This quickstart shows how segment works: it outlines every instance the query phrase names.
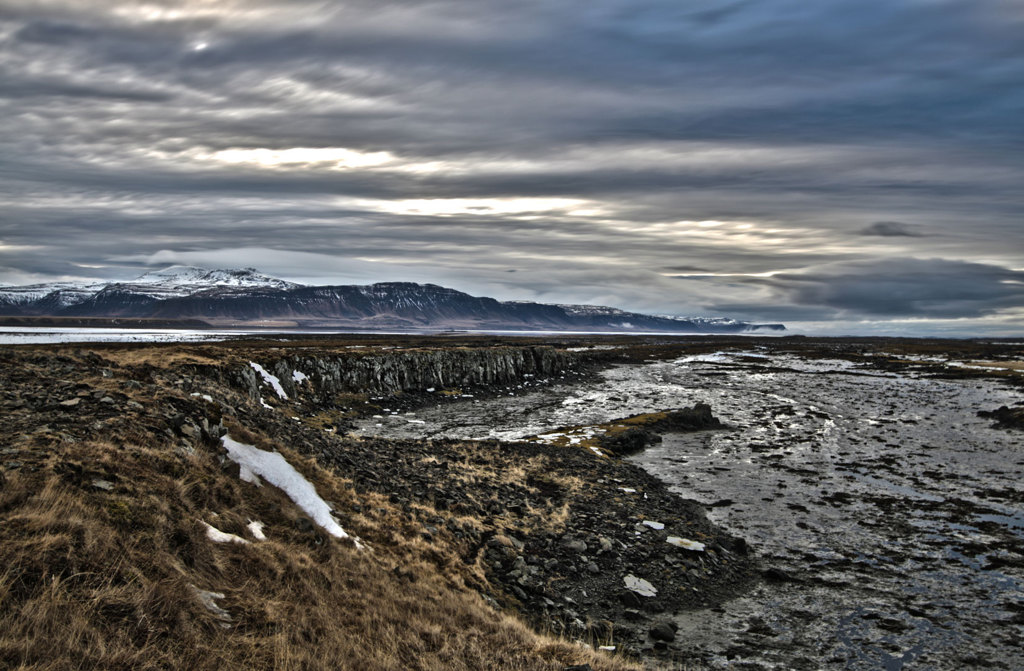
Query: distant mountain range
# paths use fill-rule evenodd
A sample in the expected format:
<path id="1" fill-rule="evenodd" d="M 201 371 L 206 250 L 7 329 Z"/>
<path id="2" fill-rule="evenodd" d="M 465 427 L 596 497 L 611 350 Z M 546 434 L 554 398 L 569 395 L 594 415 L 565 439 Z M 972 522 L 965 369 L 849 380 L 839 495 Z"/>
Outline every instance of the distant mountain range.
<path id="1" fill-rule="evenodd" d="M 730 319 L 696 318 L 646 315 L 603 306 L 546 304 L 522 301 L 503 302 L 431 284 L 392 282 L 361 286 L 307 286 L 263 275 L 254 269 L 212 270 L 187 266 L 173 266 L 126 282 L 74 283 L 69 282 L 0 288 L 0 315 L 24 317 L 119 318 L 174 320 L 200 320 L 214 326 L 252 327 L 421 330 L 448 329 L 699 333 L 737 333 L 785 330 L 782 324 L 753 324 Z"/>

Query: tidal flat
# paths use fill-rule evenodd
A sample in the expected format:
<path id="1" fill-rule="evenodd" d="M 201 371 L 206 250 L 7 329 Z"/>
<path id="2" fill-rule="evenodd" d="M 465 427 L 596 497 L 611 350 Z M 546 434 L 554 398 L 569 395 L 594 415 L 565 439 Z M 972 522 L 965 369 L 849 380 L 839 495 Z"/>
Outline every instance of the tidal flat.
<path id="1" fill-rule="evenodd" d="M 702 503 L 712 521 L 749 542 L 766 579 L 738 598 L 677 616 L 680 659 L 700 659 L 712 667 L 894 669 L 1017 668 L 1022 629 L 1024 549 L 1024 433 L 977 414 L 1003 406 L 1021 408 L 1021 349 L 984 353 L 963 344 L 948 352 L 929 342 L 825 342 L 804 346 L 763 341 L 753 346 L 733 342 L 730 348 L 613 366 L 590 383 L 532 391 L 519 385 L 498 396 L 461 407 L 443 406 L 419 412 L 416 426 L 388 420 L 361 425 L 366 432 L 381 435 L 459 436 L 587 445 L 614 418 L 706 402 L 726 426 L 719 430 L 666 434 L 661 441 L 628 458 L 686 498 Z"/>

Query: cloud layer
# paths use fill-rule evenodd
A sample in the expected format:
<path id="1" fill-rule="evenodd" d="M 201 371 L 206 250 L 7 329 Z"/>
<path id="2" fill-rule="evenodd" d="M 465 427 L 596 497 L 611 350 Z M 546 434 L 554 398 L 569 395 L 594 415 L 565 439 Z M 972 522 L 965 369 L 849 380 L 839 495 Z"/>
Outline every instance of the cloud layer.
<path id="1" fill-rule="evenodd" d="M 637 310 L 781 320 L 983 319 L 1020 326 L 1024 163 L 1019 147 L 1024 116 L 1024 51 L 1018 48 L 1024 9 L 1009 0 L 820 1 L 562 0 L 558 2 L 306 0 L 7 0 L 0 9 L 0 70 L 5 121 L 0 131 L 0 284 L 64 277 L 130 277 L 155 264 L 253 265 L 290 279 L 323 283 L 402 279 L 440 282 L 475 293 L 555 301 L 601 302 Z"/>

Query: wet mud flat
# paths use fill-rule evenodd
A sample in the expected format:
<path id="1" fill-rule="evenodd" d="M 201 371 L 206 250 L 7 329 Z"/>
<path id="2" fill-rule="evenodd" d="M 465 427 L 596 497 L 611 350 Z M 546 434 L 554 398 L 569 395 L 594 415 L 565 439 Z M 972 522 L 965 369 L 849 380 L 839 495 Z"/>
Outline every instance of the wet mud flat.
<path id="1" fill-rule="evenodd" d="M 679 494 L 704 504 L 712 521 L 747 541 L 760 562 L 763 580 L 736 598 L 676 615 L 678 658 L 724 668 L 966 669 L 977 668 L 1018 669 L 1024 639 L 1024 432 L 999 427 L 977 412 L 1021 405 L 1020 352 L 1005 354 L 995 360 L 969 352 L 832 345 L 796 351 L 785 345 L 757 344 L 614 366 L 586 385 L 504 390 L 505 395 L 416 410 L 416 423 L 388 418 L 363 421 L 360 430 L 372 435 L 547 441 L 583 450 L 579 428 L 634 414 L 708 403 L 728 429 L 664 436 L 663 442 L 629 458 Z"/>

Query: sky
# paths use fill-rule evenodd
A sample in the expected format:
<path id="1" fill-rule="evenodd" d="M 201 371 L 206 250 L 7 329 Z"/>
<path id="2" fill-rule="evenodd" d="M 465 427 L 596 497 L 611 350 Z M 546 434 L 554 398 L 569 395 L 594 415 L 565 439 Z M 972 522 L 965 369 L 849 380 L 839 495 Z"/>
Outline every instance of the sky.
<path id="1" fill-rule="evenodd" d="M 277 277 L 312 284 L 363 284 L 381 281 L 431 282 L 498 299 L 603 304 L 642 312 L 780 322 L 801 333 L 1024 336 L 1024 0 L 397 0 L 0 0 L 0 285 L 75 279 L 128 279 L 174 263 L 216 268 L 254 267 Z"/>

